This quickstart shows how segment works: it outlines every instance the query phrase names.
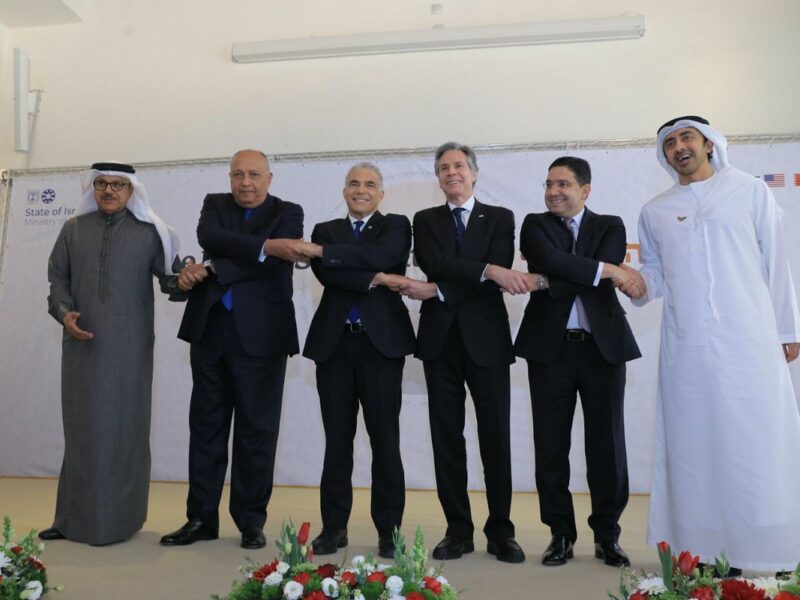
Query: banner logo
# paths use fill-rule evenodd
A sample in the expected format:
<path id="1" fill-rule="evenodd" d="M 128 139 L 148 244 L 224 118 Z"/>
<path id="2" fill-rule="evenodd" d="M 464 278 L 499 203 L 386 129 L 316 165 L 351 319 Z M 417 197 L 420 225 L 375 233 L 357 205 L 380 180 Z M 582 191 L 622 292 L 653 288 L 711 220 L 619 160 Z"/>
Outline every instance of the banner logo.
<path id="1" fill-rule="evenodd" d="M 38 202 L 39 200 L 39 191 L 37 190 L 28 190 L 27 195 L 27 200 L 28 204 L 34 204 Z"/>
<path id="2" fill-rule="evenodd" d="M 53 202 L 56 197 L 56 192 L 52 189 L 49 188 L 42 191 L 41 197 L 43 204 L 49 204 Z"/>

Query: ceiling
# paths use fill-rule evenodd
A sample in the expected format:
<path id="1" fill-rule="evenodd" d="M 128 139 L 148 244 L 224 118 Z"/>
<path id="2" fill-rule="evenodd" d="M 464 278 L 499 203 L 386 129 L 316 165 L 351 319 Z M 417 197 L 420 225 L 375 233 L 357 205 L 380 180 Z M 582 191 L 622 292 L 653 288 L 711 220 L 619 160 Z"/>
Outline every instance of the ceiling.
<path id="1" fill-rule="evenodd" d="M 58 25 L 82 22 L 88 0 L 0 0 L 0 24 L 10 28 Z"/>

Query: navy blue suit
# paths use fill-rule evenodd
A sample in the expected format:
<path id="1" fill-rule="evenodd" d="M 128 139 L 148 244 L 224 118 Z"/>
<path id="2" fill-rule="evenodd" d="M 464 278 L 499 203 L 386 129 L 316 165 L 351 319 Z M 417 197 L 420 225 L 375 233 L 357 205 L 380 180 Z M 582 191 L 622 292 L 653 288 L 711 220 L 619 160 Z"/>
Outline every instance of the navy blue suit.
<path id="1" fill-rule="evenodd" d="M 617 265 L 625 259 L 626 235 L 622 220 L 616 216 L 598 215 L 585 208 L 573 255 L 573 235 L 560 218 L 548 212 L 526 215 L 520 234 L 520 249 L 528 264 L 528 271 L 548 276 L 549 288 L 531 294 L 515 343 L 515 355 L 527 359 L 532 407 L 537 488 L 542 521 L 556 534 L 563 534 L 573 543 L 577 535 L 572 499 L 568 488 L 570 473 L 569 457 L 571 429 L 578 392 L 584 414 L 587 479 L 592 501 L 592 513 L 588 520 L 596 542 L 616 542 L 620 532 L 618 521 L 628 499 L 628 480 L 623 411 L 626 361 L 638 358 L 640 353 L 611 280 L 605 279 L 593 286 L 600 261 Z M 592 333 L 581 341 L 567 341 L 566 327 L 577 293 L 581 299 Z"/>
<path id="2" fill-rule="evenodd" d="M 323 246 L 323 258 L 312 259 L 311 266 L 324 291 L 307 336 L 303 355 L 316 361 L 317 386 L 326 438 L 325 456 L 320 487 L 320 500 L 323 528 L 333 531 L 346 529 L 352 506 L 353 442 L 360 402 L 372 449 L 371 516 L 381 538 L 391 538 L 392 528 L 401 526 L 405 497 L 404 472 L 400 453 L 399 422 L 402 394 L 401 384 L 405 356 L 415 350 L 415 338 L 407 308 L 399 295 L 384 286 L 369 287 L 377 271 L 404 275 L 411 245 L 411 226 L 406 216 L 376 213 L 369 218 L 357 241 L 349 219 L 338 219 L 316 225 L 311 240 Z M 350 306 L 357 302 L 362 331 L 345 328 Z"/>
<path id="3" fill-rule="evenodd" d="M 197 232 L 205 259 L 213 259 L 215 272 L 191 290 L 178 337 L 191 343 L 191 359 L 193 386 L 190 410 L 189 494 L 187 501 L 187 518 L 199 518 L 212 527 L 218 524 L 218 508 L 227 467 L 230 426 L 235 413 L 231 478 L 230 512 L 239 529 L 262 528 L 266 520 L 266 509 L 271 493 L 287 356 L 299 352 L 292 293 L 293 264 L 273 256 L 260 263 L 259 255 L 266 238 L 302 238 L 303 214 L 300 206 L 269 195 L 252 213 L 249 220 L 231 194 L 208 194 L 202 209 Z M 227 289 L 233 291 L 233 308 L 229 312 L 220 301 Z"/>

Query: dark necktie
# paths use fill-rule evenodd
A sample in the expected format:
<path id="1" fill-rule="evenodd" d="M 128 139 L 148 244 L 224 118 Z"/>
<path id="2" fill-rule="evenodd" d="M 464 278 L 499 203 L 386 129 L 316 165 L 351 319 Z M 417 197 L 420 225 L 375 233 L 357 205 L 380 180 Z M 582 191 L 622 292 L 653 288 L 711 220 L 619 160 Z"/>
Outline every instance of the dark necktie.
<path id="1" fill-rule="evenodd" d="M 456 238 L 457 246 L 460 247 L 460 243 L 463 237 L 465 230 L 465 226 L 463 220 L 462 214 L 467 210 L 462 207 L 457 207 L 452 209 L 452 214 L 455 221 L 456 234 Z"/>
<path id="2" fill-rule="evenodd" d="M 230 311 L 233 309 L 233 291 L 231 285 L 226 291 L 223 295 L 220 301 L 227 310 Z M 244 217 L 247 221 L 251 216 L 253 212 L 253 208 L 245 208 L 244 211 Z"/>
<path id="3" fill-rule="evenodd" d="M 591 330 L 588 319 L 580 295 L 576 295 L 575 303 L 579 326 L 585 331 L 590 332 Z M 576 249 L 578 234 L 578 223 L 572 218 L 563 219 L 572 234 L 573 240 L 571 250 L 571 254 L 576 254 Z"/>
<path id="4" fill-rule="evenodd" d="M 348 313 L 348 321 L 351 323 L 356 323 L 360 321 L 360 315 L 358 303 L 357 301 L 350 306 Z M 353 223 L 353 234 L 357 242 L 360 239 L 361 231 L 365 221 L 359 220 Z"/>

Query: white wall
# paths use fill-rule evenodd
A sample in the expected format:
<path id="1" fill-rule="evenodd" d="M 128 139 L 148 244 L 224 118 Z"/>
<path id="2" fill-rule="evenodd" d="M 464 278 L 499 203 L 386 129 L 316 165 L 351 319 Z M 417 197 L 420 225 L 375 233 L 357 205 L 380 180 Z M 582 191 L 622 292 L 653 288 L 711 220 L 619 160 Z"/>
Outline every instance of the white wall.
<path id="1" fill-rule="evenodd" d="M 577 0 L 552 4 L 527 0 L 445 0 L 444 24 L 450 27 L 528 21 L 610 17 L 632 12 L 646 15 L 648 31 L 642 40 L 442 52 L 239 65 L 229 59 L 232 42 L 431 27 L 430 0 L 295 0 L 282 2 L 258 0 L 136 0 L 98 0 L 89 4 L 83 24 L 0 30 L 0 168 L 23 168 L 26 156 L 13 151 L 11 62 L 11 47 L 25 47 L 31 58 L 31 84 L 45 91 L 29 166 L 35 168 L 82 165 L 108 156 L 138 162 L 226 156 L 245 145 L 276 153 L 432 146 L 452 137 L 472 144 L 493 144 L 652 137 L 658 124 L 678 114 L 703 114 L 727 134 L 800 132 L 796 100 L 800 95 L 800 38 L 796 33 L 800 12 L 798 0 L 678 0 Z"/>

